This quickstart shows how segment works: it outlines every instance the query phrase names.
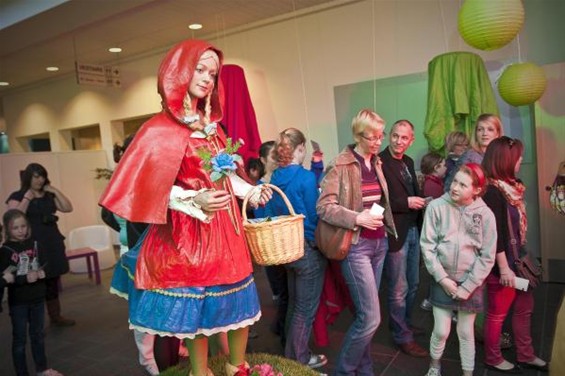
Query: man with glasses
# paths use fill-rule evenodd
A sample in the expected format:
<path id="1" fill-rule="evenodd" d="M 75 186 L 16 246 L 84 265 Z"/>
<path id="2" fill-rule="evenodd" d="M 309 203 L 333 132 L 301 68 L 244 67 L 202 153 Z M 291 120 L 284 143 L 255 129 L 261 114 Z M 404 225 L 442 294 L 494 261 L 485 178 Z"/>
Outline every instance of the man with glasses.
<path id="1" fill-rule="evenodd" d="M 414 168 L 414 161 L 404 153 L 414 143 L 414 126 L 407 120 L 400 120 L 393 124 L 389 139 L 389 146 L 379 154 L 383 164 L 383 170 L 390 192 L 390 204 L 399 238 L 388 237 L 389 248 L 385 261 L 385 276 L 388 286 L 388 294 L 389 324 L 395 344 L 406 354 L 416 357 L 427 357 L 429 352 L 414 341 L 414 334 L 415 329 L 411 324 L 411 315 L 414 304 L 419 282 L 419 261 L 420 257 L 419 232 L 422 222 L 422 210 L 427 202 L 421 197 Z"/>

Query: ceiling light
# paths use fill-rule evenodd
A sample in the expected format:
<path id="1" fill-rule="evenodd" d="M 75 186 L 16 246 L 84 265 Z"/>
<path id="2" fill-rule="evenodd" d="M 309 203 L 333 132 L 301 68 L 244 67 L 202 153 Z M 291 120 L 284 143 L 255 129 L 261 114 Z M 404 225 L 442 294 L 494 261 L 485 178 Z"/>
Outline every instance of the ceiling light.
<path id="1" fill-rule="evenodd" d="M 11 84 L 8 82 L 4 81 L 0 81 L 0 86 L 8 86 Z"/>
<path id="2" fill-rule="evenodd" d="M 111 47 L 113 48 L 109 48 L 108 51 L 113 53 L 117 53 L 122 52 L 122 49 L 118 47 Z"/>
<path id="3" fill-rule="evenodd" d="M 191 24 L 187 27 L 189 27 L 189 29 L 194 30 L 198 30 L 203 28 L 202 24 L 194 23 L 195 24 Z"/>
<path id="4" fill-rule="evenodd" d="M 59 67 L 53 66 L 48 66 L 50 67 L 46 67 L 46 70 L 50 72 L 54 72 L 59 71 Z"/>

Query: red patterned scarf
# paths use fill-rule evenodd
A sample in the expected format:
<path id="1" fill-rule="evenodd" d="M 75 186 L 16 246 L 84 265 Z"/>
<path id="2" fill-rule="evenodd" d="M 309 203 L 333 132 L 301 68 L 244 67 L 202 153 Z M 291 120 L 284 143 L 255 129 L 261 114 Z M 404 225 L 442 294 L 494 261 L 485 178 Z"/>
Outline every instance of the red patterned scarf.
<path id="1" fill-rule="evenodd" d="M 490 183 L 499 189 L 504 196 L 508 203 L 515 207 L 519 213 L 519 222 L 520 226 L 519 229 L 522 245 L 526 244 L 527 220 L 526 211 L 524 199 L 525 187 L 523 183 L 516 181 L 511 183 L 501 180 L 490 179 Z"/>

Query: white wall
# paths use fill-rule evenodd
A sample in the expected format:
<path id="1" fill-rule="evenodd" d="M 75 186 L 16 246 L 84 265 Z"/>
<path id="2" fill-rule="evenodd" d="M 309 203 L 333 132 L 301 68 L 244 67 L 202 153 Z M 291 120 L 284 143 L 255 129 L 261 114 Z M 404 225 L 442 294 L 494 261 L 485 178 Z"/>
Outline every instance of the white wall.
<path id="1" fill-rule="evenodd" d="M 39 163 L 47 169 L 49 179 L 52 185 L 57 188 L 68 197 L 73 206 L 73 211 L 69 213 L 56 213 L 59 217 L 58 225 L 63 235 L 67 236 L 69 231 L 74 228 L 101 223 L 100 212 L 97 202 L 108 181 L 95 179 L 95 168 L 107 168 L 107 159 L 103 151 L 76 151 L 69 152 L 13 153 L 0 155 L 0 197 L 3 204 L 11 193 L 20 189 L 20 171 L 24 170 L 29 163 Z"/>
<path id="2" fill-rule="evenodd" d="M 426 71 L 428 62 L 436 55 L 453 50 L 465 50 L 477 52 L 466 45 L 458 36 L 457 23 L 458 1 L 424 1 L 420 0 L 374 1 L 369 0 L 341 6 L 309 15 L 256 28 L 212 41 L 225 53 L 227 62 L 244 66 L 261 133 L 263 140 L 273 139 L 284 127 L 295 126 L 306 132 L 308 136 L 319 141 L 329 158 L 337 154 L 337 148 L 333 86 L 372 79 Z M 156 72 L 164 51 L 121 66 L 123 85 L 121 89 L 78 86 L 71 77 L 7 96 L 4 100 L 5 117 L 12 151 L 22 151 L 14 138 L 50 131 L 53 150 L 65 150 L 58 134 L 58 130 L 100 123 L 103 147 L 109 151 L 113 142 L 110 121 L 139 116 L 160 111 L 160 100 L 156 91 Z M 503 61 L 514 58 L 517 46 L 512 43 L 505 48 L 492 52 L 479 52 L 485 60 Z"/>

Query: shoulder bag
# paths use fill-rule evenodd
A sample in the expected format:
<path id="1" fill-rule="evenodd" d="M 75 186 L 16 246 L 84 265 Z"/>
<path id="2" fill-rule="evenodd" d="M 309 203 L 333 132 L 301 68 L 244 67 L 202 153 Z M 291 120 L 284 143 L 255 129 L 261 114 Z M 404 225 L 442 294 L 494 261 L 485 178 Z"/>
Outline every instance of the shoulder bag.
<path id="1" fill-rule="evenodd" d="M 528 280 L 531 287 L 534 288 L 538 286 L 542 281 L 542 269 L 539 263 L 531 258 L 524 246 L 521 246 L 519 251 L 516 239 L 510 239 L 510 245 L 514 258 L 514 263 L 517 276 Z M 509 210 L 507 209 L 509 233 L 514 234 L 512 222 Z"/>
<path id="2" fill-rule="evenodd" d="M 321 219 L 318 222 L 315 233 L 315 237 L 316 243 L 319 249 L 328 259 L 337 260 L 343 260 L 347 255 L 351 246 L 354 231 L 350 229 L 335 226 Z"/>

